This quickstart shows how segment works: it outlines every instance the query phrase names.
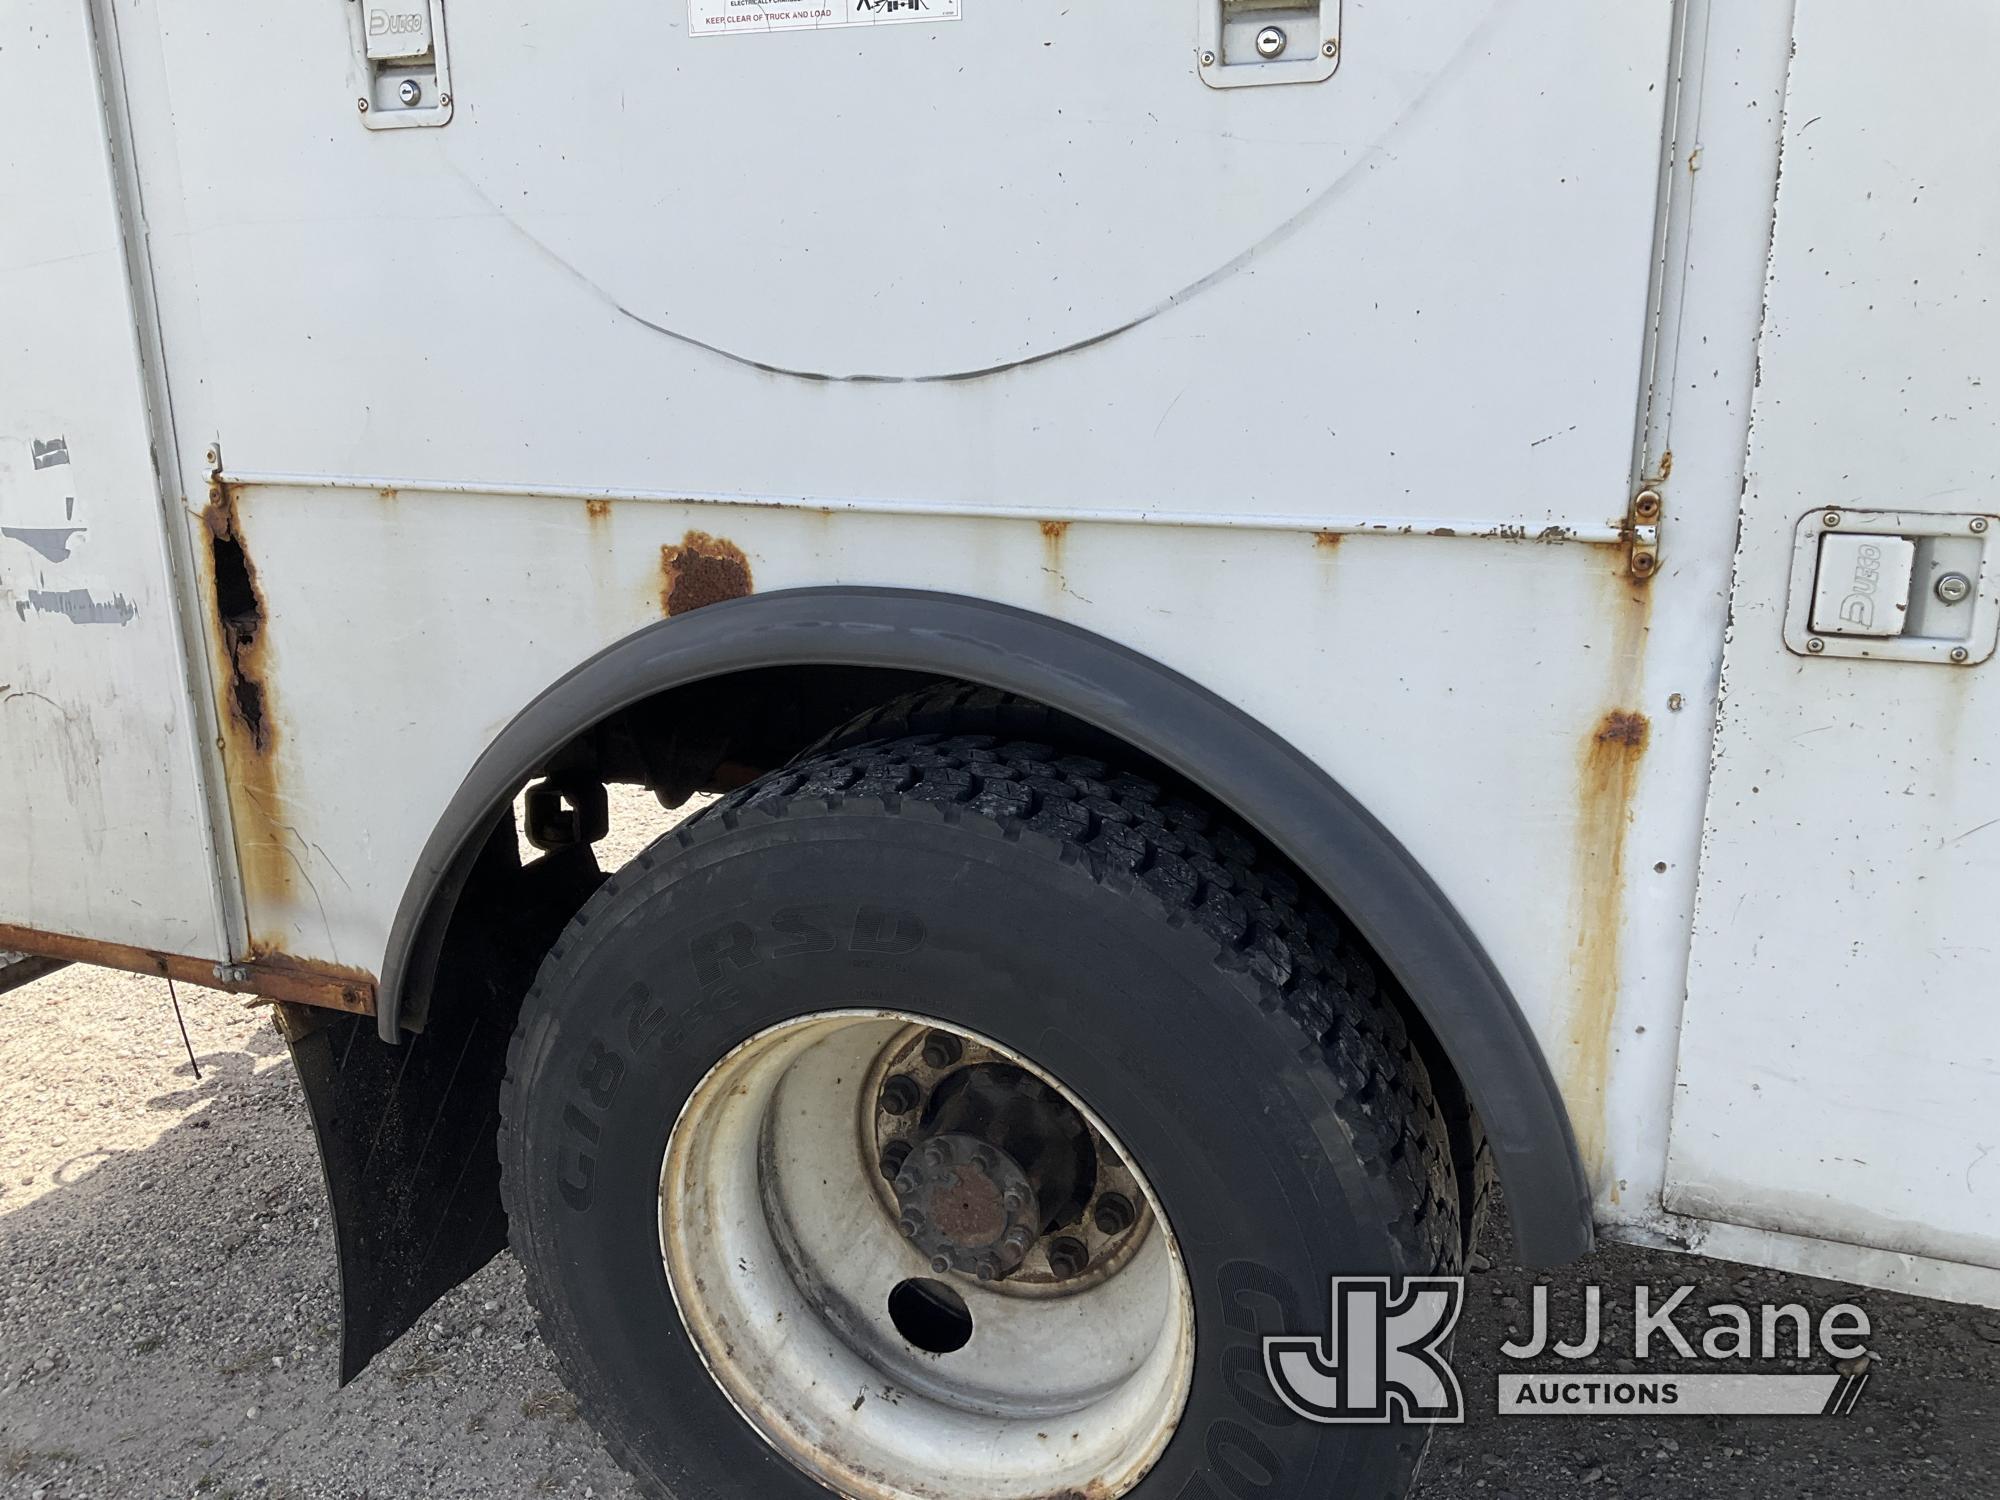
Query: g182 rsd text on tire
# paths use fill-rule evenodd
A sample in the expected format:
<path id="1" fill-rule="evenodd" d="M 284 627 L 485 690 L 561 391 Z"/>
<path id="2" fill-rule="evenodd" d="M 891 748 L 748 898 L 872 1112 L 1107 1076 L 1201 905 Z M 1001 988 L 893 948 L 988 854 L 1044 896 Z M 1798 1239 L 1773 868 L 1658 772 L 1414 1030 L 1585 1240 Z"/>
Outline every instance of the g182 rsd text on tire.
<path id="1" fill-rule="evenodd" d="M 927 735 L 822 752 L 734 793 L 655 844 L 593 896 L 551 953 L 524 1007 L 503 1097 L 502 1160 L 512 1234 L 547 1336 L 564 1360 L 581 1404 L 633 1472 L 676 1498 L 821 1496 L 809 1440 L 839 1451 L 845 1417 L 762 1409 L 753 1384 L 725 1390 L 738 1349 L 726 1321 L 760 1305 L 755 1289 L 709 1285 L 752 1273 L 677 1249 L 673 1203 L 699 1171 L 680 1144 L 719 1108 L 717 1083 L 774 1056 L 772 1038 L 809 1038 L 866 1023 L 886 1048 L 933 1024 L 1045 1101 L 1072 1135 L 1097 1142 L 1100 1174 L 1126 1159 L 1165 1252 L 1079 1276 L 1072 1306 L 1083 1327 L 1122 1278 L 1160 1275 L 1191 1311 L 1191 1356 L 1164 1412 L 1159 1442 L 1108 1491 L 1166 1500 L 1401 1495 L 1416 1471 L 1425 1433 L 1399 1426 L 1324 1428 L 1295 1418 L 1265 1383 L 1262 1337 L 1325 1329 L 1331 1274 L 1434 1274 L 1457 1269 L 1462 1246 L 1448 1138 L 1424 1069 L 1369 958 L 1260 846 L 1207 806 L 1090 759 L 988 738 Z M 830 1301 L 792 1337 L 817 1346 L 868 1322 L 866 1359 L 893 1372 L 855 1396 L 853 1424 L 954 1420 L 958 1372 L 979 1370 L 981 1309 L 1035 1291 L 989 1274 L 918 1236 L 895 1245 L 970 1329 L 963 1352 L 882 1351 L 883 1310 Z M 820 1072 L 855 1101 L 771 1083 L 775 1101 L 831 1100 L 819 1134 L 862 1157 L 889 1062 Z M 855 1493 L 1031 1500 L 1020 1473 L 953 1472 L 861 1484 L 829 1456 L 825 1484 Z M 1079 1390 L 1102 1329 L 1087 1340 L 1012 1341 L 993 1361 L 1045 1360 L 1049 1391 Z M 1089 1446 L 1093 1401 L 1080 1394 L 1045 1412 L 1051 1442 Z M 750 1173 L 814 1145 L 766 1119 Z M 888 1186 L 846 1197 L 895 1220 Z M 1020 1280 L 1058 1257 L 1040 1241 Z M 1013 1399 L 973 1390 L 967 1407 Z M 774 1434 L 799 1431 L 796 1460 Z"/>

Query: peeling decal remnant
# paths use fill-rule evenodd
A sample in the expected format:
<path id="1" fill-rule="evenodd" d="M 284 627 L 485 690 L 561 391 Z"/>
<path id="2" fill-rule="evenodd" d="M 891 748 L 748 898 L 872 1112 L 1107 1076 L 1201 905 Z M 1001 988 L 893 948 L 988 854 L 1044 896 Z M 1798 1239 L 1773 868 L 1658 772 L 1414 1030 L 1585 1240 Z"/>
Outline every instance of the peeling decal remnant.
<path id="1" fill-rule="evenodd" d="M 71 555 L 71 539 L 87 530 L 83 527 L 54 527 L 40 528 L 18 527 L 0 527 L 0 536 L 21 542 L 35 551 L 51 563 L 65 562 Z"/>
<path id="2" fill-rule="evenodd" d="M 65 438 L 59 436 L 48 440 L 31 440 L 32 467 L 37 470 L 71 463 Z"/>
<path id="3" fill-rule="evenodd" d="M 29 590 L 24 600 L 16 600 L 16 615 L 24 621 L 30 612 L 61 615 L 78 625 L 126 625 L 138 614 L 138 608 L 121 594 L 115 594 L 108 600 L 98 600 L 85 588 L 60 591 Z"/>

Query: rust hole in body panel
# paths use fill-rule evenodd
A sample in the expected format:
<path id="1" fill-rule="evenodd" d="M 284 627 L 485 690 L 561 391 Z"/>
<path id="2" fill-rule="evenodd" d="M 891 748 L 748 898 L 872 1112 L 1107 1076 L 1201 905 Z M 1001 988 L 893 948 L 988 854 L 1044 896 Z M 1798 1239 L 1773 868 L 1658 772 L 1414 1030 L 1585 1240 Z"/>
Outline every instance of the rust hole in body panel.
<path id="1" fill-rule="evenodd" d="M 661 547 L 661 609 L 666 616 L 674 617 L 717 603 L 749 595 L 753 589 L 751 571 L 745 554 L 733 542 L 691 529 L 679 544 Z"/>
<path id="2" fill-rule="evenodd" d="M 225 491 L 209 506 L 204 517 L 210 537 L 211 577 L 218 630 L 227 662 L 225 712 L 260 755 L 270 750 L 273 730 L 266 713 L 261 661 L 264 612 L 252 567 L 238 535 L 232 497 Z"/>
<path id="3" fill-rule="evenodd" d="M 271 649 L 268 613 L 255 566 L 245 542 L 233 488 L 217 482 L 203 517 L 209 541 L 208 580 L 214 617 L 218 707 L 226 781 L 238 863 L 256 951 L 277 951 L 285 945 L 257 940 L 255 922 L 273 904 L 288 905 L 303 874 L 299 855 L 287 842 L 299 837 L 282 823 L 285 800 L 278 776 L 281 736 L 271 688 Z"/>

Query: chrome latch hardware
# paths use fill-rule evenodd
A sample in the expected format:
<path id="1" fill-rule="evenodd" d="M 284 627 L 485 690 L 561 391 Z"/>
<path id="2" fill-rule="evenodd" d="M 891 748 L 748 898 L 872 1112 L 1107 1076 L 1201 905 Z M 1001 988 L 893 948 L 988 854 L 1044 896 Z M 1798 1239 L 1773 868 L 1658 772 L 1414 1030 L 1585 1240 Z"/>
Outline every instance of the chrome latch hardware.
<path id="1" fill-rule="evenodd" d="M 1341 0 L 1200 0 L 1199 72 L 1204 82 L 1215 88 L 1317 82 L 1330 78 L 1341 62 Z"/>
<path id="2" fill-rule="evenodd" d="M 1863 658 L 1965 667 L 1991 659 L 2000 643 L 2000 558 L 1993 549 L 2000 538 L 2000 516 L 1978 512 L 1936 513 L 1880 511 L 1831 506 L 1808 513 L 1796 525 L 1784 631 L 1785 646 L 1802 657 Z"/>
<path id="3" fill-rule="evenodd" d="M 346 0 L 354 51 L 357 113 L 364 126 L 373 130 L 443 126 L 452 118 L 453 102 L 442 0 Z"/>

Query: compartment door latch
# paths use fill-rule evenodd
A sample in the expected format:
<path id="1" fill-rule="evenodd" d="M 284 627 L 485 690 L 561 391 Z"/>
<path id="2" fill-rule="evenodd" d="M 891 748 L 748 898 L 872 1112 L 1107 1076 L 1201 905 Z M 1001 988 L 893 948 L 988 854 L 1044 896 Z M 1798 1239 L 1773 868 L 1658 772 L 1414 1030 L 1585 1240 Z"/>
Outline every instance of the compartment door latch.
<path id="1" fill-rule="evenodd" d="M 1200 0 L 1199 69 L 1203 82 L 1214 88 L 1319 82 L 1331 77 L 1340 64 L 1341 0 Z"/>
<path id="2" fill-rule="evenodd" d="M 452 118 L 453 102 L 442 0 L 346 0 L 354 55 L 357 114 L 365 127 L 374 130 L 443 126 Z"/>
<path id="3" fill-rule="evenodd" d="M 1786 647 L 1801 656 L 1829 658 L 1864 658 L 1970 667 L 1993 657 L 2000 640 L 2000 559 L 1993 550 L 2000 533 L 2000 516 L 1976 513 L 1924 513 L 1866 510 L 1835 506 L 1808 513 L 1796 524 L 1784 635 Z"/>

